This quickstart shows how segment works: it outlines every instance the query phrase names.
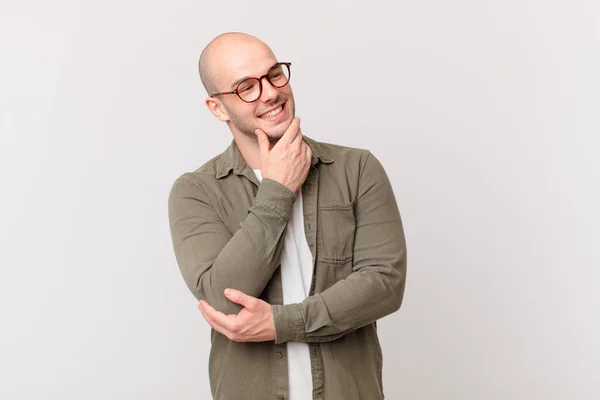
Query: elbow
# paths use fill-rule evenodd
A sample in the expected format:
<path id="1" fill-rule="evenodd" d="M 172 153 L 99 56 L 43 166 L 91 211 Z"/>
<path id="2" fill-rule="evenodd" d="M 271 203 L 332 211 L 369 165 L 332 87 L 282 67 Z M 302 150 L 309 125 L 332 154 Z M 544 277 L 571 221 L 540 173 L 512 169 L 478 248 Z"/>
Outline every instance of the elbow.
<path id="1" fill-rule="evenodd" d="M 406 281 L 407 267 L 406 249 L 403 245 L 403 248 L 401 254 L 396 261 L 394 270 L 395 272 L 392 287 L 391 285 L 394 310 L 392 311 L 394 312 L 398 311 L 401 307 L 404 297 Z"/>
<path id="2" fill-rule="evenodd" d="M 405 289 L 405 268 L 400 270 L 396 270 L 394 277 L 389 283 L 388 288 L 388 293 L 387 297 L 389 301 L 389 308 L 388 310 L 390 314 L 398 311 L 401 307 L 403 302 Z"/>
<path id="3" fill-rule="evenodd" d="M 404 295 L 404 291 L 403 289 L 401 290 L 397 290 L 395 294 L 392 297 L 393 300 L 391 305 L 392 309 L 392 313 L 397 311 L 400 309 L 403 302 Z"/>
<path id="4" fill-rule="evenodd" d="M 401 307 L 403 302 L 405 290 L 405 281 L 406 283 L 405 276 L 405 272 L 404 270 L 401 274 L 402 277 L 399 284 L 397 286 L 395 290 L 394 303 L 395 308 L 394 311 L 398 311 Z"/>
<path id="5" fill-rule="evenodd" d="M 380 303 L 380 314 L 381 312 L 380 318 L 392 314 L 396 312 L 400 309 L 403 302 L 403 294 L 404 294 L 403 290 L 399 290 L 397 287 L 393 289 L 388 291 L 386 294 L 384 303 Z"/>
<path id="6" fill-rule="evenodd" d="M 225 297 L 224 293 L 225 287 L 221 288 L 219 285 L 215 285 L 211 282 L 209 274 L 205 273 L 198 278 L 190 288 L 197 301 L 204 300 L 216 310 L 225 314 L 226 315 L 239 313 L 242 308 L 240 305 L 232 302 Z"/>

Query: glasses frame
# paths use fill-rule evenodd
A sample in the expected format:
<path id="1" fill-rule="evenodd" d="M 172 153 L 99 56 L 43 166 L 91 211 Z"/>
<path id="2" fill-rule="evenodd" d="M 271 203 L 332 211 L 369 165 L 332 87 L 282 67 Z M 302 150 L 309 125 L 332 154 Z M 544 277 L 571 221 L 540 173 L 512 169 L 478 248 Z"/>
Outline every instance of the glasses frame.
<path id="1" fill-rule="evenodd" d="M 259 77 L 250 77 L 239 83 L 233 91 L 221 92 L 211 94 L 210 97 L 218 97 L 216 96 L 235 94 L 237 95 L 239 99 L 247 103 L 252 103 L 256 101 L 261 97 L 263 89 L 262 82 L 263 78 L 266 78 L 269 83 L 274 87 L 278 89 L 282 88 L 289 84 L 289 82 L 291 79 L 291 62 L 278 62 L 271 67 L 267 73 Z M 253 79 L 258 80 L 259 84 L 259 93 L 256 99 L 251 101 L 244 100 L 240 95 L 238 89 L 242 84 L 249 79 Z M 268 76 L 271 71 L 278 66 L 282 66 L 282 65 L 286 66 L 288 70 L 288 79 L 284 85 L 278 86 L 273 84 L 270 80 Z"/>

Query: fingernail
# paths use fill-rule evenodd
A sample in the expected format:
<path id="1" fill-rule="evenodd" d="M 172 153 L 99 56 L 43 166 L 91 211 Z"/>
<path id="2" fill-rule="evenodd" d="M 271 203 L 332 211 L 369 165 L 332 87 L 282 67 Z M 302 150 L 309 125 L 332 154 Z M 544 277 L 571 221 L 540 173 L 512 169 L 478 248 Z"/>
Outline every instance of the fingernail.
<path id="1" fill-rule="evenodd" d="M 226 289 L 225 291 L 225 295 L 230 295 L 231 294 L 231 290 L 230 289 Z"/>

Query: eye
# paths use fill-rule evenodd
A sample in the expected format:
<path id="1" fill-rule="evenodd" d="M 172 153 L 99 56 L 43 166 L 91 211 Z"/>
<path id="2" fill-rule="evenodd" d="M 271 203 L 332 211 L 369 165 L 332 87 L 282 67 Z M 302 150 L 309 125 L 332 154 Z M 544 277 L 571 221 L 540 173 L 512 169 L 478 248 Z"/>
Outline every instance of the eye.
<path id="1" fill-rule="evenodd" d="M 250 91 L 254 89 L 256 85 L 253 83 L 245 83 L 247 84 L 240 85 L 239 89 L 238 87 L 238 92 L 246 92 Z"/>

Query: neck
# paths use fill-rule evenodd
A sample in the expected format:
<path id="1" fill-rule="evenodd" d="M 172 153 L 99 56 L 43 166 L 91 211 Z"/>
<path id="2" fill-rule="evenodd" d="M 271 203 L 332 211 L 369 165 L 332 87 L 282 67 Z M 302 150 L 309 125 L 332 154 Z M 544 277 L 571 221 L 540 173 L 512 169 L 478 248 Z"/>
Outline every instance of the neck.
<path id="1" fill-rule="evenodd" d="M 260 148 L 256 137 L 250 137 L 239 132 L 233 132 L 234 139 L 239 150 L 242 156 L 246 162 L 252 169 L 257 170 L 261 170 L 260 155 Z M 272 148 L 275 143 L 271 141 L 270 147 Z"/>
<path id="2" fill-rule="evenodd" d="M 260 169 L 260 152 L 258 142 L 256 139 L 240 133 L 234 133 L 234 139 L 239 150 L 242 156 L 248 165 L 253 169 Z"/>
<path id="3" fill-rule="evenodd" d="M 240 132 L 234 132 L 232 131 L 235 142 L 242 156 L 250 168 L 255 169 L 260 169 L 260 147 L 258 144 L 258 140 L 255 136 L 251 137 Z M 276 141 L 271 140 L 270 147 L 271 149 L 279 139 L 274 140 Z"/>

